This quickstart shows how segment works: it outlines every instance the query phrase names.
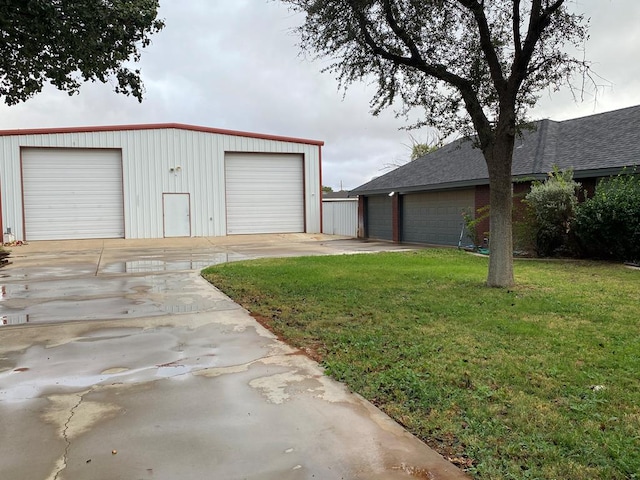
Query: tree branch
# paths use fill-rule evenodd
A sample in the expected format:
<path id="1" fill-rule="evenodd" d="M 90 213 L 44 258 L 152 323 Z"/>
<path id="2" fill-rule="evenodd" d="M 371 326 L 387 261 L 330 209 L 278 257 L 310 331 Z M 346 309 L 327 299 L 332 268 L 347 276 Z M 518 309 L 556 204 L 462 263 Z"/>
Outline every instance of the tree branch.
<path id="1" fill-rule="evenodd" d="M 385 15 L 387 21 L 392 30 L 410 51 L 412 58 L 423 62 L 421 55 L 415 43 L 404 29 L 400 27 L 393 13 L 390 0 L 384 0 L 383 3 Z"/>
<path id="2" fill-rule="evenodd" d="M 533 55 L 536 46 L 543 32 L 550 22 L 552 16 L 563 4 L 565 0 L 557 0 L 552 4 L 546 8 L 542 8 L 542 0 L 533 0 L 532 4 L 529 24 L 526 38 L 520 55 L 514 59 L 511 80 L 517 83 L 513 86 L 518 88 L 526 75 L 528 65 Z"/>
<path id="3" fill-rule="evenodd" d="M 494 142 L 494 135 L 492 127 L 484 112 L 476 94 L 471 87 L 459 90 L 462 96 L 467 111 L 471 119 L 477 134 L 481 149 L 485 154 Z"/>
<path id="4" fill-rule="evenodd" d="M 517 58 L 521 55 L 522 49 L 520 27 L 520 0 L 514 0 L 513 9 L 513 31 L 515 50 L 515 58 Z"/>
<path id="5" fill-rule="evenodd" d="M 417 54 L 410 57 L 394 54 L 378 44 L 371 34 L 369 23 L 363 10 L 354 4 L 354 0 L 349 0 L 349 4 L 361 30 L 365 43 L 371 50 L 374 55 L 379 56 L 397 65 L 402 65 L 418 69 L 426 74 L 451 85 L 459 91 L 476 130 L 483 152 L 493 143 L 493 133 L 491 125 L 487 118 L 471 81 L 448 71 L 444 65 L 427 63 L 422 58 L 414 43 Z M 396 35 L 401 36 L 390 23 L 390 26 Z M 385 0 L 385 10 L 389 1 Z M 399 32 L 403 30 L 398 26 Z M 413 43 L 409 37 L 408 42 Z M 499 78 L 504 84 L 504 79 Z M 391 16 L 394 22 L 393 14 Z"/>
<path id="6" fill-rule="evenodd" d="M 493 82 L 498 92 L 504 92 L 507 87 L 507 81 L 505 80 L 501 65 L 495 48 L 492 41 L 490 30 L 484 9 L 484 3 L 476 0 L 458 0 L 458 3 L 473 13 L 477 25 L 480 38 L 480 45 L 487 61 Z"/>
<path id="7" fill-rule="evenodd" d="M 370 27 L 365 14 L 357 5 L 354 5 L 354 0 L 348 0 L 353 13 L 356 17 L 364 38 L 366 45 L 371 49 L 373 54 L 379 56 L 396 64 L 407 66 L 418 69 L 428 75 L 443 81 L 453 86 L 459 90 L 467 87 L 471 88 L 471 83 L 466 79 L 448 71 L 445 65 L 439 64 L 431 64 L 424 61 L 420 55 L 407 57 L 393 53 L 378 44 L 371 34 Z"/>

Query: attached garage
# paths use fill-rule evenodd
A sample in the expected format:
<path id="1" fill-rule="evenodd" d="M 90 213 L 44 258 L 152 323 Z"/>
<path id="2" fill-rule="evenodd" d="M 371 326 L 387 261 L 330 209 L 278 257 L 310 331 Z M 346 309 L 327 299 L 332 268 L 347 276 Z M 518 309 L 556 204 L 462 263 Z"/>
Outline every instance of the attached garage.
<path id="1" fill-rule="evenodd" d="M 392 199 L 386 195 L 366 196 L 366 205 L 365 210 L 367 215 L 365 224 L 368 238 L 384 240 L 393 240 L 393 210 Z"/>
<path id="2" fill-rule="evenodd" d="M 30 240 L 46 240 L 104 238 L 124 238 L 124 223 L 121 150 L 49 148 L 25 148 L 22 153 L 22 176 L 23 184 L 25 236 Z"/>
<path id="3" fill-rule="evenodd" d="M 388 223 L 388 209 L 382 209 L 382 219 L 371 218 L 376 214 L 372 208 L 367 213 L 367 204 L 371 200 L 378 201 L 385 195 L 392 197 L 392 240 L 399 241 L 455 245 L 459 240 L 463 222 L 460 214 L 465 209 L 476 221 L 474 235 L 464 235 L 462 240 L 466 246 L 473 241 L 482 243 L 491 226 L 485 210 L 490 206 L 491 194 L 488 168 L 482 151 L 473 137 L 463 137 L 445 145 L 368 182 L 350 191 L 349 195 L 358 197 L 359 237 L 371 236 L 371 232 L 367 232 L 366 224 Z M 512 184 L 515 214 L 522 214 L 522 200 L 533 180 L 544 181 L 553 169 L 572 170 L 574 177 L 591 194 L 598 181 L 638 167 L 640 145 L 638 134 L 640 130 L 640 105 L 590 116 L 562 121 L 542 120 L 522 131 L 516 140 L 511 166 Z"/>
<path id="4" fill-rule="evenodd" d="M 401 238 L 403 242 L 420 243 L 427 243 L 441 245 L 457 245 L 460 237 L 461 230 L 464 224 L 462 214 L 463 210 L 473 211 L 475 199 L 475 191 L 471 189 L 461 190 L 418 193 L 401 196 Z"/>
<path id="5" fill-rule="evenodd" d="M 472 211 L 474 207 L 475 189 L 461 189 L 459 190 L 399 194 L 395 192 L 384 195 L 362 195 L 359 201 L 363 203 L 363 208 L 365 228 L 364 237 L 374 239 L 396 241 L 411 243 L 421 243 L 441 245 L 457 245 L 463 225 L 462 211 Z"/>
<path id="6" fill-rule="evenodd" d="M 5 232 L 10 229 L 16 240 L 30 241 L 41 240 L 111 238 L 145 238 L 219 236 L 231 234 L 321 232 L 321 141 L 177 124 L 138 125 L 0 131 L 0 224 Z"/>
<path id="7" fill-rule="evenodd" d="M 227 217 L 227 234 L 294 233 L 304 232 L 304 215 L 303 160 L 300 154 L 251 154 L 229 153 L 225 155 L 225 174 Z"/>

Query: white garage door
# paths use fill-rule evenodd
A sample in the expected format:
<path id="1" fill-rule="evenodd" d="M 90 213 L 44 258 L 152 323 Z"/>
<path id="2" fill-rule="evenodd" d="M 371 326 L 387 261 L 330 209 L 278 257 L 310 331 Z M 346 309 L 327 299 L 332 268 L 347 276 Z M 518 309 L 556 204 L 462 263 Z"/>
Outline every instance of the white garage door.
<path id="1" fill-rule="evenodd" d="M 289 233 L 304 232 L 304 206 L 303 161 L 301 155 L 291 154 L 239 154 L 234 153 L 225 155 L 227 234 L 279 233 Z"/>
<path id="2" fill-rule="evenodd" d="M 24 197 L 25 235 L 28 240 L 85 239 L 89 238 L 124 238 L 124 225 L 121 152 L 117 150 L 46 148 L 27 148 L 22 150 L 23 191 Z"/>

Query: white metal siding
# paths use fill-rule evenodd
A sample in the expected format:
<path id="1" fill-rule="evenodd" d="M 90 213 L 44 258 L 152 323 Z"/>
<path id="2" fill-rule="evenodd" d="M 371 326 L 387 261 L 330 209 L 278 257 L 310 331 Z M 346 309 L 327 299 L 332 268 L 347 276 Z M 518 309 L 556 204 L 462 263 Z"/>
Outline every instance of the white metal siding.
<path id="1" fill-rule="evenodd" d="M 112 150 L 45 148 L 25 148 L 22 153 L 25 227 L 27 240 L 49 240 L 95 238 L 120 238 L 124 236 L 122 177 L 122 167 L 120 151 Z"/>
<path id="2" fill-rule="evenodd" d="M 357 199 L 327 199 L 323 201 L 323 233 L 333 235 L 339 235 L 357 237 L 358 215 L 358 203 Z"/>
<path id="3" fill-rule="evenodd" d="M 303 160 L 300 155 L 290 154 L 226 154 L 225 161 L 227 220 L 227 234 L 290 233 L 304 232 L 304 207 Z"/>
<path id="4" fill-rule="evenodd" d="M 297 154 L 303 158 L 304 214 L 306 233 L 319 233 L 321 228 L 320 197 L 320 149 L 319 145 L 174 128 L 150 128 L 142 130 L 115 130 L 92 132 L 58 133 L 44 133 L 0 136 L 0 190 L 2 197 L 3 228 L 11 227 L 17 239 L 24 240 L 20 150 L 29 147 L 96 148 L 107 149 L 120 149 L 122 153 L 124 212 L 124 225 L 127 238 L 163 238 L 162 193 L 189 193 L 191 200 L 191 236 L 222 236 L 227 235 L 224 156 L 226 152 L 277 153 Z M 182 166 L 178 172 L 176 166 Z"/>

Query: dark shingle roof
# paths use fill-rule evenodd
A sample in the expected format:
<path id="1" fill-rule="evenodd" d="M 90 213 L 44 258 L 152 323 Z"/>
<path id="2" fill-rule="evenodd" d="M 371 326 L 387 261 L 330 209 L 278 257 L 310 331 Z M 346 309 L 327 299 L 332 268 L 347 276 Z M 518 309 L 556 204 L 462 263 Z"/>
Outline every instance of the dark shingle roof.
<path id="1" fill-rule="evenodd" d="M 341 191 L 323 192 L 322 194 L 322 198 L 325 199 L 337 199 L 348 198 L 349 194 L 349 191 L 343 190 L 339 190 Z"/>
<path id="2" fill-rule="evenodd" d="M 598 171 L 605 175 L 625 167 L 640 165 L 640 105 L 628 108 L 560 122 L 545 120 L 537 122 L 533 130 L 526 130 L 516 139 L 514 152 L 512 174 L 517 177 L 530 177 L 543 178 L 556 165 L 562 169 L 573 168 L 576 178 L 594 176 Z M 474 148 L 471 139 L 465 138 L 453 142 L 439 149 L 358 187 L 349 193 L 354 194 L 366 194 L 436 190 L 484 184 L 488 184 L 488 172 L 481 150 Z"/>

